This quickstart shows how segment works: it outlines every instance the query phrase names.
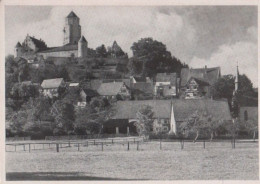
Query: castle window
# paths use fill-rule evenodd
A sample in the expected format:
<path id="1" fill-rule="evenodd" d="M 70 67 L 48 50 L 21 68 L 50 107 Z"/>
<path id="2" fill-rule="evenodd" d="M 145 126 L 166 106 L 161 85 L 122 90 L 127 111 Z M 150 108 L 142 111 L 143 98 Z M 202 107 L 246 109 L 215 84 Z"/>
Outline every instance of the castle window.
<path id="1" fill-rule="evenodd" d="M 246 109 L 244 112 L 244 120 L 247 121 L 248 119 L 248 113 Z"/>

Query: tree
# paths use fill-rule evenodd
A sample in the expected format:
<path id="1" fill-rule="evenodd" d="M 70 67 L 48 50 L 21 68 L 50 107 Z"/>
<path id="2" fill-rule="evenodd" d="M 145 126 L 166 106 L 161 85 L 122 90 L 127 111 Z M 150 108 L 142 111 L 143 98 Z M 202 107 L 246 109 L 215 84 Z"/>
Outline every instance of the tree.
<path id="1" fill-rule="evenodd" d="M 241 94 L 241 95 L 246 96 L 254 97 L 255 93 L 254 95 L 253 85 L 250 79 L 244 74 L 243 75 L 239 75 L 239 90 Z"/>
<path id="2" fill-rule="evenodd" d="M 134 42 L 131 48 L 133 52 L 133 59 L 129 61 L 129 71 L 133 73 L 138 73 L 139 68 L 140 69 L 143 76 L 147 76 L 151 77 L 158 72 L 175 72 L 180 73 L 181 68 L 186 67 L 188 66 L 186 65 L 181 63 L 176 57 L 172 57 L 171 54 L 163 43 L 158 41 L 151 38 L 143 38 L 137 42 Z"/>
<path id="3" fill-rule="evenodd" d="M 213 97 L 217 99 L 220 98 L 226 98 L 228 101 L 230 106 L 231 106 L 231 102 L 232 100 L 233 94 L 235 87 L 235 77 L 232 75 L 225 75 L 218 79 L 218 81 L 212 86 L 213 96 Z M 254 92 L 252 83 L 248 77 L 244 74 L 243 75 L 239 75 L 239 89 L 237 93 L 240 97 L 254 97 L 255 93 Z"/>
<path id="4" fill-rule="evenodd" d="M 74 131 L 77 133 L 85 133 L 89 132 L 92 134 L 100 134 L 101 132 L 102 124 L 106 121 L 112 117 L 115 111 L 113 104 L 106 99 L 104 99 L 100 97 L 96 97 L 91 100 L 90 104 L 87 104 L 85 108 L 79 109 L 76 114 L 75 127 Z"/>
<path id="5" fill-rule="evenodd" d="M 138 120 L 135 124 L 137 131 L 139 135 L 146 135 L 150 132 L 151 132 L 153 125 L 153 120 L 154 112 L 152 111 L 152 107 L 147 105 L 143 105 L 138 111 L 136 114 L 136 116 Z"/>
<path id="6" fill-rule="evenodd" d="M 98 57 L 101 57 L 106 58 L 107 56 L 107 51 L 104 44 L 102 44 L 102 45 L 96 48 L 96 53 Z"/>
<path id="7" fill-rule="evenodd" d="M 180 125 L 180 129 L 182 133 L 181 137 L 182 136 L 186 137 L 194 135 L 195 134 L 194 142 L 196 142 L 196 141 L 200 135 L 203 138 L 210 137 L 210 139 L 211 141 L 219 128 L 223 123 L 223 122 L 224 121 L 215 119 L 213 116 L 204 111 L 204 112 L 195 111 L 188 119 L 189 120 L 185 122 Z"/>
<path id="8" fill-rule="evenodd" d="M 248 133 L 251 134 L 255 142 L 256 134 L 258 131 L 258 120 L 252 117 L 251 117 L 245 122 L 244 123 L 245 127 Z"/>
<path id="9" fill-rule="evenodd" d="M 216 98 L 224 98 L 228 99 L 229 103 L 230 103 L 233 96 L 233 92 L 235 87 L 235 79 L 233 75 L 225 75 L 218 79 L 218 81 L 213 85 L 212 89 L 213 93 L 213 97 Z"/>
<path id="10" fill-rule="evenodd" d="M 168 50 L 167 52 L 166 46 L 162 43 L 152 39 L 153 38 L 143 38 L 137 42 L 134 42 L 131 48 L 131 49 L 133 53 L 133 57 L 137 60 L 139 60 L 142 64 L 142 75 L 145 76 L 147 75 L 150 76 L 155 72 L 158 66 L 162 63 L 171 58 L 171 54 Z"/>
<path id="11" fill-rule="evenodd" d="M 56 100 L 58 101 L 55 101 L 51 108 L 51 113 L 55 120 L 56 125 L 56 129 L 57 128 L 61 130 L 67 134 L 70 134 L 74 129 L 74 125 L 75 116 L 74 107 L 72 104 L 65 102 L 61 100 Z"/>
<path id="12" fill-rule="evenodd" d="M 39 96 L 39 91 L 37 86 L 29 84 L 19 83 L 15 83 L 11 91 L 11 97 L 16 100 L 23 100 L 21 101 L 25 102 L 30 98 L 35 98 Z"/>

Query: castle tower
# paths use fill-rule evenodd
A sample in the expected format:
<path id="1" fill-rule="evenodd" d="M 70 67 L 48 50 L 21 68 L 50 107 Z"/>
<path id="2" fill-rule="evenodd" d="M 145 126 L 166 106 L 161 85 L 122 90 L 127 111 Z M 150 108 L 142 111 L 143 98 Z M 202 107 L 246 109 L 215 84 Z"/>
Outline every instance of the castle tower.
<path id="1" fill-rule="evenodd" d="M 88 43 L 84 36 L 82 36 L 78 42 L 78 57 L 82 57 L 80 58 L 85 57 L 87 56 Z"/>
<path id="2" fill-rule="evenodd" d="M 14 52 L 14 57 L 17 58 L 15 57 L 20 57 L 22 54 L 22 49 L 23 49 L 21 44 L 19 43 L 21 42 L 18 42 L 15 47 Z"/>
<path id="3" fill-rule="evenodd" d="M 239 75 L 238 64 L 237 67 L 236 75 L 235 78 L 236 76 L 235 81 L 235 91 L 237 92 L 239 88 Z"/>
<path id="4" fill-rule="evenodd" d="M 81 36 L 81 26 L 79 24 L 79 19 L 76 14 L 72 11 L 71 11 L 69 15 L 65 18 L 65 26 L 63 31 L 64 33 L 64 40 L 63 44 L 77 44 Z"/>

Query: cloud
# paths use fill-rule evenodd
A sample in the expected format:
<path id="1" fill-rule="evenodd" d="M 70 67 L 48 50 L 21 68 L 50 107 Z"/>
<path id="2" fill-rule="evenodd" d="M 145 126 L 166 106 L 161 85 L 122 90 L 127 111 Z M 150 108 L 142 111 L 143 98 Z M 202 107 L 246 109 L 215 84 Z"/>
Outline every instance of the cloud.
<path id="1" fill-rule="evenodd" d="M 232 74 L 235 75 L 237 62 L 238 62 L 240 74 L 246 74 L 253 83 L 254 86 L 258 86 L 258 71 L 257 48 L 257 44 L 252 42 L 245 41 L 241 41 L 231 45 L 226 44 L 222 45 L 218 48 L 217 52 L 213 53 L 209 59 L 206 59 L 195 57 L 191 60 L 190 66 L 195 68 L 200 67 L 202 67 L 206 65 L 209 67 L 213 67 L 220 66 L 222 75 L 228 74 Z"/>

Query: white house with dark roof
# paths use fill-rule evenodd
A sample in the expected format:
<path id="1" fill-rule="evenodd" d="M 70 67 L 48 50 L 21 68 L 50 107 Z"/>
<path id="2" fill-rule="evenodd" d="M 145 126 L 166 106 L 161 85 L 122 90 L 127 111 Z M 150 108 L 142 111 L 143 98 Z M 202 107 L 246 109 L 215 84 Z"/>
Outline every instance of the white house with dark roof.
<path id="1" fill-rule="evenodd" d="M 189 68 L 182 68 L 181 73 L 181 77 L 180 86 L 181 92 L 184 96 L 186 98 L 193 98 L 210 97 L 212 96 L 212 92 L 210 87 L 214 85 L 214 84 L 221 76 L 220 67 L 209 68 L 208 69 L 206 65 L 204 68 L 195 68 L 197 69 Z"/>
<path id="2" fill-rule="evenodd" d="M 159 96 L 168 97 L 177 96 L 177 77 L 176 73 L 158 73 L 156 76 L 154 88 L 155 95 Z"/>
<path id="3" fill-rule="evenodd" d="M 59 88 L 62 88 L 66 86 L 65 82 L 64 82 L 63 78 L 57 78 L 53 79 L 47 79 L 42 82 L 41 86 L 42 90 L 42 94 L 45 96 L 52 98 L 54 97 L 58 97 L 59 94 L 58 93 Z"/>

